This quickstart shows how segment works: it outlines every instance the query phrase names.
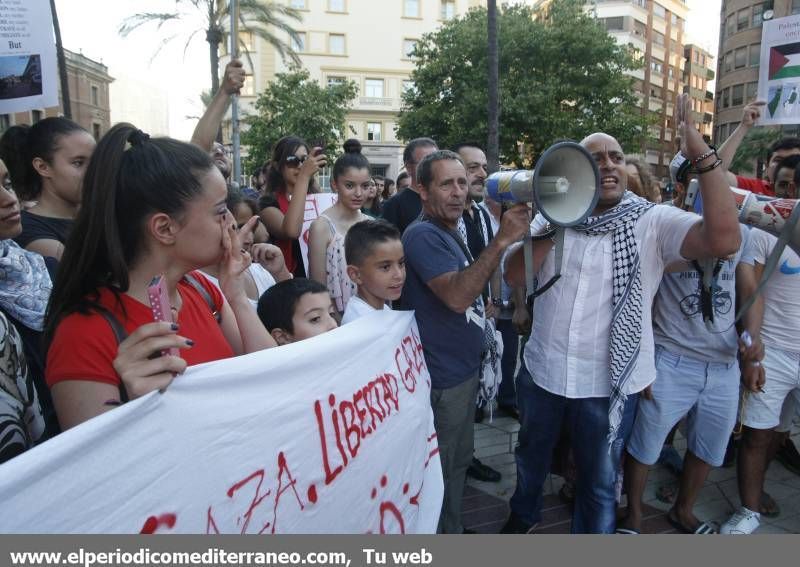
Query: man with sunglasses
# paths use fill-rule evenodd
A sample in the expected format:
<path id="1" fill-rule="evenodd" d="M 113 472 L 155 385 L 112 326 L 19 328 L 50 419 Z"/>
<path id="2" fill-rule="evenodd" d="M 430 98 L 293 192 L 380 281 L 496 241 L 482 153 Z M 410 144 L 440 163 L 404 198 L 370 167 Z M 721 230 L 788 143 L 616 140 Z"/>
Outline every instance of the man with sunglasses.
<path id="1" fill-rule="evenodd" d="M 412 139 L 405 147 L 403 155 L 404 165 L 411 179 L 411 183 L 407 190 L 400 191 L 383 204 L 382 217 L 396 226 L 402 234 L 408 226 L 418 218 L 422 209 L 422 204 L 420 199 L 416 173 L 417 167 L 424 157 L 438 150 L 436 142 L 430 138 L 422 138 Z"/>

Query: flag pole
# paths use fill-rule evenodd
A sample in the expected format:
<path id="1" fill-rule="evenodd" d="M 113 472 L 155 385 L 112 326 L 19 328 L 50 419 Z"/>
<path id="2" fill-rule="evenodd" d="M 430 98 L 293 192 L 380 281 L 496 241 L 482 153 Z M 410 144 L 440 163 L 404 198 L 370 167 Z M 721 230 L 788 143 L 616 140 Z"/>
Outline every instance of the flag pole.
<path id="1" fill-rule="evenodd" d="M 233 161 L 233 172 L 232 181 L 236 183 L 236 187 L 240 185 L 241 179 L 240 131 L 239 118 L 239 96 L 234 94 L 232 97 L 231 114 Z M 238 58 L 238 0 L 230 0 L 230 49 L 231 59 Z"/>

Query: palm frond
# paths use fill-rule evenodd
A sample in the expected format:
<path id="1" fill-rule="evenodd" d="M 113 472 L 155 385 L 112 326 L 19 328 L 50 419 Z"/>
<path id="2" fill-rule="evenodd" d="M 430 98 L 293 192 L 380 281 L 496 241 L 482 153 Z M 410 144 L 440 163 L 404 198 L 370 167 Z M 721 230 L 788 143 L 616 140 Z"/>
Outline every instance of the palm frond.
<path id="1" fill-rule="evenodd" d="M 181 15 L 177 12 L 173 13 L 143 13 L 135 14 L 125 19 L 120 25 L 118 32 L 122 37 L 126 37 L 134 30 L 142 26 L 153 22 L 157 22 L 157 29 L 159 29 L 168 22 L 178 20 Z"/>

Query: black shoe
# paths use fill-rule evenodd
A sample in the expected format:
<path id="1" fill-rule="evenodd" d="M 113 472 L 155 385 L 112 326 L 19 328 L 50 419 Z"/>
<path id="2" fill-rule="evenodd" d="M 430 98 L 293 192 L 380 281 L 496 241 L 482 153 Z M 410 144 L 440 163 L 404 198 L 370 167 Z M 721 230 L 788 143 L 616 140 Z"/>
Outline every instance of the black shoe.
<path id="1" fill-rule="evenodd" d="M 501 473 L 484 464 L 479 460 L 473 456 L 472 461 L 467 470 L 467 475 L 477 480 L 487 482 L 499 482 L 502 477 Z"/>
<path id="2" fill-rule="evenodd" d="M 508 416 L 513 418 L 519 422 L 520 417 L 517 408 L 511 405 L 500 404 L 502 405 L 498 405 L 498 411 L 502 412 Z"/>
<path id="3" fill-rule="evenodd" d="M 512 511 L 506 523 L 501 529 L 499 533 L 504 534 L 530 534 L 536 525 L 531 525 L 524 521 Z"/>
<path id="4" fill-rule="evenodd" d="M 787 438 L 778 450 L 775 456 L 776 459 L 788 470 L 796 474 L 800 475 L 800 454 L 797 449 L 791 438 Z"/>
<path id="5" fill-rule="evenodd" d="M 725 468 L 729 468 L 733 466 L 736 462 L 738 443 L 734 437 L 735 436 L 731 436 L 728 443 L 725 454 L 722 466 Z"/>
<path id="6" fill-rule="evenodd" d="M 484 419 L 485 415 L 485 410 L 481 407 L 477 407 L 475 413 L 474 423 L 482 423 Z"/>

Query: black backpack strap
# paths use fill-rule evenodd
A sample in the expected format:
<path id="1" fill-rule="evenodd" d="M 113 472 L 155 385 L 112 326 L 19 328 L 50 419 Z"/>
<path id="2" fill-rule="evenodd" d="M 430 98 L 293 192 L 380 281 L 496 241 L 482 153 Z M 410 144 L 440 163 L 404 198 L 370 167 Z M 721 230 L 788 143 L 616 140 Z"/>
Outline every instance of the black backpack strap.
<path id="1" fill-rule="evenodd" d="M 97 306 L 96 309 L 97 313 L 103 317 L 109 324 L 116 339 L 118 345 L 125 340 L 128 336 L 123 326 L 113 313 L 104 308 Z M 129 401 L 126 389 L 123 382 L 120 380 L 119 386 L 120 400 L 122 404 Z"/>
<path id="2" fill-rule="evenodd" d="M 217 322 L 221 323 L 221 314 L 217 309 L 209 292 L 191 273 L 187 273 L 184 278 L 203 298 L 206 302 L 212 314 Z"/>

